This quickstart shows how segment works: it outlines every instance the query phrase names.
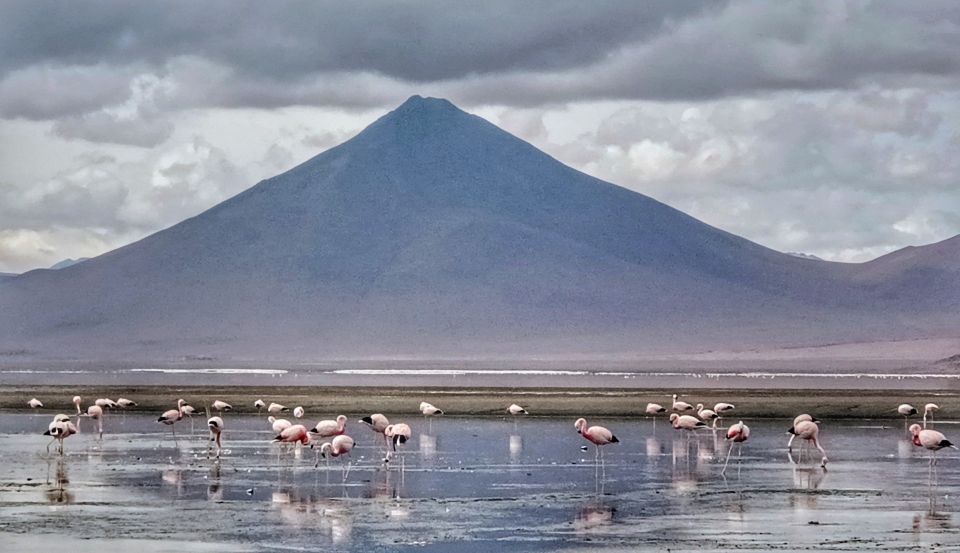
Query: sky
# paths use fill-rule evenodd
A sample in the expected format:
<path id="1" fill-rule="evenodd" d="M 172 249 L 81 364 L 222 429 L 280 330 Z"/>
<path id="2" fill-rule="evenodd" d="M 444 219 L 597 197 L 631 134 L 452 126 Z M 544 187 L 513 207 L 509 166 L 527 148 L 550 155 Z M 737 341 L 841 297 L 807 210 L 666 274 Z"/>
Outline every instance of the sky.
<path id="1" fill-rule="evenodd" d="M 98 255 L 190 217 L 345 140 L 413 94 L 444 97 L 510 131 L 577 169 L 663 201 L 708 223 L 776 249 L 857 263 L 905 246 L 935 242 L 960 233 L 960 3 L 952 1 L 898 2 L 630 1 L 336 2 L 171 1 L 162 3 L 12 0 L 0 3 L 0 272 L 21 272 L 65 259 Z"/>

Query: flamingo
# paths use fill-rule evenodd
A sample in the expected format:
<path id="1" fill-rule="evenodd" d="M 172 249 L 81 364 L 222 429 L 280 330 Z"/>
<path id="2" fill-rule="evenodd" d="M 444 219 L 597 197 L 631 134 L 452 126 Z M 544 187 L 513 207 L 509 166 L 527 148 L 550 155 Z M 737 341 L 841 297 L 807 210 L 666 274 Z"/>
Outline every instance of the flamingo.
<path id="1" fill-rule="evenodd" d="M 27 402 L 27 404 L 30 408 L 34 409 L 39 408 L 43 408 L 43 403 L 39 400 L 37 398 L 33 398 Z"/>
<path id="2" fill-rule="evenodd" d="M 173 438 L 176 443 L 175 429 L 174 425 L 183 418 L 183 408 L 185 404 L 185 400 L 179 399 L 177 403 L 177 409 L 172 409 L 164 412 L 157 420 L 157 422 L 171 427 Z"/>
<path id="3" fill-rule="evenodd" d="M 705 422 L 712 422 L 713 428 L 716 428 L 717 418 L 718 420 L 719 416 L 715 411 L 709 409 L 705 409 L 702 403 L 697 405 L 697 414 L 699 418 Z"/>
<path id="4" fill-rule="evenodd" d="M 218 412 L 218 414 L 222 416 L 223 411 L 232 411 L 232 405 L 220 400 L 216 400 L 212 403 L 211 407 Z"/>
<path id="5" fill-rule="evenodd" d="M 406 443 L 412 437 L 412 432 L 409 426 L 404 423 L 389 424 L 384 430 L 384 434 L 391 444 L 392 452 L 397 453 L 397 445 Z M 391 457 L 391 453 L 388 449 L 387 455 L 384 460 L 384 462 L 389 462 Z M 401 465 L 401 472 L 403 469 L 403 465 Z M 403 458 L 401 455 L 401 460 L 403 463 Z"/>
<path id="6" fill-rule="evenodd" d="M 54 439 L 47 445 L 47 453 L 49 453 L 49 447 L 54 441 L 59 441 L 59 453 L 62 457 L 64 453 L 63 446 L 63 440 L 71 435 L 79 433 L 77 427 L 71 422 L 69 417 L 65 415 L 57 415 L 49 425 L 47 431 L 42 435 L 50 436 Z"/>
<path id="7" fill-rule="evenodd" d="M 292 425 L 282 431 L 274 437 L 273 442 L 294 444 L 299 443 L 305 445 L 309 444 L 309 433 L 304 425 L 296 424 L 298 425 Z"/>
<path id="8" fill-rule="evenodd" d="M 118 406 L 122 409 L 126 409 L 138 406 L 137 402 L 124 398 L 119 398 L 116 402 Z"/>
<path id="9" fill-rule="evenodd" d="M 95 401 L 95 405 L 102 409 L 107 408 L 114 409 L 118 406 L 116 402 L 107 398 L 100 398 Z"/>
<path id="10" fill-rule="evenodd" d="M 675 429 L 681 430 L 692 431 L 698 428 L 705 428 L 707 427 L 706 423 L 699 419 L 690 415 L 680 415 L 676 413 L 672 413 L 670 416 L 670 422 Z"/>
<path id="11" fill-rule="evenodd" d="M 273 416 L 269 416 L 267 420 L 271 423 L 274 434 L 280 434 L 284 430 L 293 425 L 289 420 L 285 419 L 279 419 Z"/>
<path id="12" fill-rule="evenodd" d="M 738 423 L 729 427 L 727 431 L 725 439 L 737 444 L 738 450 L 738 457 L 742 456 L 742 443 L 746 441 L 749 437 L 750 431 L 749 427 L 740 420 Z M 721 474 L 724 474 L 728 464 L 730 456 L 734 447 L 731 445 L 728 452 Z"/>
<path id="13" fill-rule="evenodd" d="M 654 416 L 660 414 L 667 412 L 666 408 L 659 404 L 655 403 L 648 403 L 644 412 L 648 415 Z"/>
<path id="14" fill-rule="evenodd" d="M 917 424 L 912 424 L 909 429 L 912 435 L 912 441 L 915 446 L 922 447 L 932 452 L 930 459 L 930 467 L 937 465 L 937 459 L 936 455 L 938 451 L 944 448 L 950 448 L 957 449 L 957 446 L 953 444 L 940 432 L 928 429 L 923 429 Z"/>
<path id="15" fill-rule="evenodd" d="M 80 426 L 80 417 L 86 417 L 91 418 L 97 421 L 98 425 L 99 438 L 102 439 L 103 427 L 103 409 L 98 405 L 93 405 L 89 406 L 86 412 L 83 412 L 80 405 L 82 401 L 81 396 L 74 396 L 73 401 L 77 410 L 77 428 L 79 434 Z"/>
<path id="16" fill-rule="evenodd" d="M 254 402 L 254 406 L 257 410 L 259 415 L 260 414 L 261 414 L 262 409 L 266 407 L 265 403 L 262 399 L 258 399 Z"/>
<path id="17" fill-rule="evenodd" d="M 322 438 L 328 438 L 344 434 L 347 417 L 343 415 L 339 415 L 335 420 L 323 420 L 318 422 L 313 429 L 310 430 L 311 437 Z"/>
<path id="18" fill-rule="evenodd" d="M 821 421 L 815 418 L 808 414 L 801 414 L 794 418 L 791 428 L 786 432 L 791 435 L 787 445 L 788 451 L 792 451 L 792 443 L 797 435 L 795 430 L 797 425 L 801 422 L 812 422 L 818 425 Z"/>
<path id="19" fill-rule="evenodd" d="M 384 445 L 386 446 L 388 442 L 388 438 L 384 433 L 385 429 L 390 425 L 389 419 L 381 413 L 376 413 L 362 418 L 358 421 L 367 425 L 371 430 L 379 435 L 384 441 Z"/>
<path id="20" fill-rule="evenodd" d="M 918 412 L 916 408 L 910 404 L 903 403 L 897 407 L 897 412 L 904 417 L 904 426 L 906 430 L 908 422 L 909 417 L 918 414 Z"/>
<path id="21" fill-rule="evenodd" d="M 443 415 L 444 413 L 442 410 L 429 403 L 425 402 L 421 402 L 419 408 L 421 412 L 424 416 L 430 416 Z"/>
<path id="22" fill-rule="evenodd" d="M 720 402 L 715 404 L 713 411 L 722 416 L 723 414 L 731 411 L 735 409 L 735 405 L 730 403 Z"/>
<path id="23" fill-rule="evenodd" d="M 675 411 L 681 412 L 694 410 L 694 408 L 691 404 L 681 401 L 677 401 L 678 395 L 673 393 L 672 400 L 672 410 Z"/>
<path id="24" fill-rule="evenodd" d="M 603 458 L 599 447 L 613 443 L 618 443 L 621 441 L 608 429 L 601 426 L 596 426 L 588 427 L 587 422 L 585 418 L 580 418 L 575 421 L 575 429 L 582 437 L 595 445 L 595 462 L 602 463 Z"/>
<path id="25" fill-rule="evenodd" d="M 208 419 L 207 424 L 211 434 L 210 442 L 215 442 L 217 446 L 217 453 L 216 458 L 219 459 L 220 457 L 222 447 L 221 440 L 221 435 L 224 428 L 224 422 L 222 418 L 218 416 L 215 416 Z M 208 444 L 207 456 L 209 457 L 210 448 Z"/>
<path id="26" fill-rule="evenodd" d="M 267 408 L 268 413 L 273 415 L 277 415 L 287 410 L 287 407 L 277 403 L 271 403 Z"/>
<path id="27" fill-rule="evenodd" d="M 819 427 L 815 422 L 804 420 L 794 425 L 793 432 L 795 436 L 813 443 L 814 445 L 822 454 L 821 467 L 826 468 L 828 459 L 824 449 L 820 444 L 818 439 L 819 433 Z"/>
<path id="28" fill-rule="evenodd" d="M 293 413 L 295 418 L 301 418 L 304 416 L 305 412 L 304 408 L 302 406 L 298 406 L 294 408 Z"/>
<path id="29" fill-rule="evenodd" d="M 517 404 L 511 404 L 507 409 L 508 413 L 515 416 L 518 415 L 527 415 L 528 411 L 519 405 Z"/>
<path id="30" fill-rule="evenodd" d="M 714 405 L 713 411 L 718 415 L 718 419 L 722 420 L 725 414 L 730 412 L 735 409 L 735 405 L 730 403 L 724 402 L 719 402 Z"/>
<path id="31" fill-rule="evenodd" d="M 182 415 L 187 417 L 190 421 L 191 429 L 191 435 L 194 431 L 194 427 L 193 416 L 196 412 L 195 408 L 188 404 L 184 403 L 181 408 Z"/>
<path id="32" fill-rule="evenodd" d="M 343 457 L 342 461 L 346 463 L 343 473 L 343 480 L 345 480 L 349 474 L 351 464 L 345 460 L 355 444 L 354 439 L 347 435 L 339 435 L 334 437 L 331 441 L 321 444 L 318 456 L 315 464 L 315 468 L 319 466 L 319 456 L 326 458 L 328 455 L 332 457 Z"/>
<path id="33" fill-rule="evenodd" d="M 923 421 L 923 428 L 927 427 L 928 416 L 931 423 L 933 422 L 933 412 L 939 410 L 939 405 L 932 403 L 927 403 L 924 408 Z"/>

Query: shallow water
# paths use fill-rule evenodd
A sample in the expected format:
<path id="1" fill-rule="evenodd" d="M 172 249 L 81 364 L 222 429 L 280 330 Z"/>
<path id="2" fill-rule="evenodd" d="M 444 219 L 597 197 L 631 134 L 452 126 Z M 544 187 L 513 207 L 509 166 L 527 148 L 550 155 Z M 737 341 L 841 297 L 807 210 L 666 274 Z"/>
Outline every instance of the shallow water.
<path id="1" fill-rule="evenodd" d="M 568 419 L 437 418 L 428 423 L 420 417 L 407 417 L 415 432 L 400 458 L 385 468 L 378 439 L 352 415 L 347 431 L 359 441 L 346 482 L 338 459 L 315 470 L 313 450 L 279 456 L 263 418 L 227 416 L 222 460 L 206 459 L 206 431 L 199 416 L 192 435 L 189 422 L 178 423 L 179 439 L 175 446 L 167 429 L 144 415 L 112 415 L 105 422 L 106 435 L 98 442 L 90 420 L 79 435 L 66 440 L 66 456 L 45 455 L 42 435 L 51 415 L 6 413 L 0 419 L 0 541 L 6 550 L 58 550 L 68 543 L 72 553 L 127 547 L 146 553 L 169 551 L 398 551 L 484 551 L 633 550 L 639 547 L 714 550 L 934 550 L 960 547 L 958 456 L 954 450 L 944 452 L 932 487 L 925 453 L 910 445 L 901 426 L 885 427 L 870 421 L 823 424 L 821 439 L 832 461 L 825 472 L 814 461 L 794 466 L 786 456 L 785 421 L 756 421 L 739 461 L 735 452 L 725 477 L 720 474 L 727 445 L 709 431 L 688 437 L 661 421 L 614 419 L 589 421 L 610 427 L 623 443 L 608 447 L 602 471 Z M 938 422 L 948 437 L 960 427 Z"/>

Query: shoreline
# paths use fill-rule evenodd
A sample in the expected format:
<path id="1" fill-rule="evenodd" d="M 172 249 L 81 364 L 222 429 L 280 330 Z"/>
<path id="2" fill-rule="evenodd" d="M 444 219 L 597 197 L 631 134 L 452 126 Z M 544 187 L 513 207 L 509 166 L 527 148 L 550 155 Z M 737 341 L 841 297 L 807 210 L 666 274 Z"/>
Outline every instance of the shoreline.
<path id="1" fill-rule="evenodd" d="M 920 410 L 927 401 L 937 403 L 942 407 L 937 419 L 950 418 L 960 409 L 960 391 L 845 390 L 764 389 L 760 390 L 709 389 L 628 389 L 542 388 L 538 389 L 431 387 L 395 387 L 385 388 L 310 386 L 181 386 L 177 385 L 111 386 L 14 385 L 0 388 L 0 409 L 27 412 L 73 413 L 72 396 L 81 395 L 85 406 L 102 397 L 131 399 L 139 404 L 132 412 L 158 412 L 169 408 L 181 397 L 200 412 L 217 398 L 230 403 L 235 414 L 258 414 L 252 403 L 258 398 L 290 407 L 303 406 L 311 417 L 341 412 L 354 414 L 378 412 L 418 416 L 419 401 L 429 401 L 451 416 L 507 416 L 506 407 L 513 402 L 522 405 L 534 416 L 644 417 L 647 403 L 654 402 L 669 408 L 673 391 L 692 404 L 703 403 L 708 408 L 721 401 L 734 403 L 738 408 L 726 418 L 791 418 L 800 413 L 832 418 L 903 420 L 895 408 L 902 403 L 911 403 Z M 35 396 L 44 403 L 44 409 L 30 410 L 25 403 Z"/>

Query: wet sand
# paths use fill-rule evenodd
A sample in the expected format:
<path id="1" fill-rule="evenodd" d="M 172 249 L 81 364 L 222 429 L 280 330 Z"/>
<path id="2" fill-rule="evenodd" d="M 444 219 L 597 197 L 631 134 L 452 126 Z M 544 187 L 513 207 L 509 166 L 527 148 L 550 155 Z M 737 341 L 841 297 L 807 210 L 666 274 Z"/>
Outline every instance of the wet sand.
<path id="1" fill-rule="evenodd" d="M 501 388 L 471 389 L 434 387 L 381 389 L 366 387 L 357 388 L 266 386 L 6 386 L 0 389 L 0 408 L 21 409 L 34 396 L 45 404 L 44 412 L 75 412 L 71 399 L 75 394 L 85 398 L 85 405 L 100 397 L 132 399 L 140 405 L 133 411 L 158 413 L 175 406 L 177 399 L 181 397 L 200 411 L 217 399 L 229 402 L 237 413 L 257 413 L 252 403 L 259 398 L 291 407 L 302 406 L 309 412 L 416 413 L 420 401 L 429 401 L 452 415 L 491 416 L 502 414 L 510 403 L 520 403 L 536 416 L 636 416 L 643 415 L 648 401 L 670 407 L 672 391 L 663 390 L 561 389 L 505 389 Z M 815 391 L 798 389 L 720 390 L 675 390 L 686 402 L 711 406 L 721 401 L 737 404 L 737 416 L 752 418 L 791 418 L 799 413 L 813 413 L 820 417 L 881 419 L 896 422 L 903 420 L 894 410 L 900 403 L 911 403 L 921 409 L 928 402 L 939 403 L 945 416 L 960 413 L 960 393 L 950 390 L 911 391 L 905 390 L 839 390 Z"/>
<path id="2" fill-rule="evenodd" d="M 226 416 L 225 450 L 219 462 L 206 456 L 206 432 L 199 420 L 192 435 L 187 421 L 179 424 L 180 440 L 175 444 L 151 415 L 109 415 L 103 440 L 97 440 L 87 420 L 82 434 L 67 439 L 65 458 L 44 454 L 47 414 L 6 411 L 0 419 L 0 542 L 5 550 L 95 552 L 124 548 L 149 553 L 181 551 L 628 551 L 643 550 L 758 551 L 943 551 L 960 549 L 960 460 L 954 450 L 944 454 L 937 474 L 929 473 L 925 453 L 912 446 L 900 426 L 860 420 L 823 421 L 822 441 L 832 459 L 826 472 L 810 458 L 796 465 L 786 456 L 783 420 L 749 420 L 753 431 L 740 459 L 735 453 L 725 476 L 720 473 L 728 444 L 710 431 L 689 437 L 660 422 L 637 418 L 595 417 L 589 422 L 609 426 L 623 442 L 608 448 L 604 468 L 595 465 L 593 450 L 584 451 L 569 418 L 443 417 L 430 421 L 407 415 L 415 434 L 403 453 L 404 472 L 394 463 L 384 467 L 379 441 L 349 413 L 348 431 L 359 441 L 346 482 L 337 460 L 316 470 L 311 449 L 279 457 L 262 416 Z M 960 426 L 946 420 L 937 426 L 949 436 Z M 310 422 L 337 411 L 307 412 Z"/>

